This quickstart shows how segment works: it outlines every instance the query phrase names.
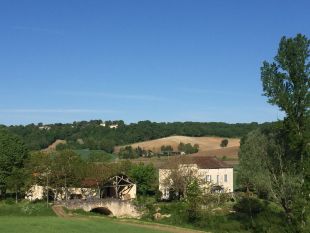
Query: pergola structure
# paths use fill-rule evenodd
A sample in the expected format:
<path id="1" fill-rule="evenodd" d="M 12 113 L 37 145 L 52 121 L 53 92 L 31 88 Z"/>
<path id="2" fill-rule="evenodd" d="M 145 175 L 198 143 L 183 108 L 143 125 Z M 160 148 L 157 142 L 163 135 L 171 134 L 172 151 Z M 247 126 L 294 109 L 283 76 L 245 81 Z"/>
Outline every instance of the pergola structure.
<path id="1" fill-rule="evenodd" d="M 101 192 L 101 197 L 104 198 L 116 198 L 124 200 L 132 199 L 136 197 L 136 184 L 131 181 L 126 175 L 121 174 L 110 178 L 102 187 Z"/>

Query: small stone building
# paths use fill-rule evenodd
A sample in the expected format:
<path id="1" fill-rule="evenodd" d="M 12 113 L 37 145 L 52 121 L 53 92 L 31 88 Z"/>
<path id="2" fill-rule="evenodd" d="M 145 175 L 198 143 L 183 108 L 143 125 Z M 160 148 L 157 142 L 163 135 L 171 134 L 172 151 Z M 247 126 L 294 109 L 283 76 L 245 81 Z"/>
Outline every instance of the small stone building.
<path id="1" fill-rule="evenodd" d="M 52 200 L 80 199 L 97 198 L 114 198 L 122 200 L 130 200 L 136 198 L 136 185 L 128 176 L 122 174 L 111 177 L 107 182 L 99 182 L 94 179 L 83 179 L 81 186 L 83 187 L 67 187 L 67 193 L 64 187 L 56 191 L 55 189 L 49 188 L 49 199 Z M 45 186 L 33 185 L 26 193 L 25 198 L 30 201 L 41 200 L 47 197 L 46 196 L 47 190 Z"/>

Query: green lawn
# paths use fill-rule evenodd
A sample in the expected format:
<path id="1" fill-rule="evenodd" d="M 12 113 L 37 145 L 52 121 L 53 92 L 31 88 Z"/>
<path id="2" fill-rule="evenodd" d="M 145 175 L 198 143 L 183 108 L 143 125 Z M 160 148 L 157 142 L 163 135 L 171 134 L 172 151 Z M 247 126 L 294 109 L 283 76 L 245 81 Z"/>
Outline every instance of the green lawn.
<path id="1" fill-rule="evenodd" d="M 84 160 L 90 159 L 88 158 L 91 156 L 93 156 L 93 158 L 99 160 L 101 162 L 110 162 L 116 159 L 116 155 L 114 154 L 108 153 L 102 150 L 93 150 L 85 149 L 82 149 L 78 150 L 74 150 L 74 152 L 78 154 Z"/>
<path id="2" fill-rule="evenodd" d="M 51 216 L 45 217 L 35 217 L 31 216 L 25 217 L 7 216 L 0 216 L 0 232 L 3 233 L 163 233 L 163 231 L 158 231 L 140 227 L 132 226 L 125 224 L 121 224 L 115 221 L 106 219 L 80 219 L 82 220 L 74 219 L 64 219 L 56 217 Z"/>
<path id="3" fill-rule="evenodd" d="M 120 222 L 113 219 L 97 217 L 92 217 L 80 215 L 75 218 L 68 218 L 64 219 L 56 216 L 50 207 L 46 207 L 45 202 L 40 202 L 34 203 L 26 201 L 22 201 L 17 204 L 14 203 L 14 200 L 8 199 L 4 201 L 0 201 L 0 233 L 106 233 L 144 233 L 148 232 L 153 233 L 164 233 L 161 231 L 125 224 L 121 224 Z"/>

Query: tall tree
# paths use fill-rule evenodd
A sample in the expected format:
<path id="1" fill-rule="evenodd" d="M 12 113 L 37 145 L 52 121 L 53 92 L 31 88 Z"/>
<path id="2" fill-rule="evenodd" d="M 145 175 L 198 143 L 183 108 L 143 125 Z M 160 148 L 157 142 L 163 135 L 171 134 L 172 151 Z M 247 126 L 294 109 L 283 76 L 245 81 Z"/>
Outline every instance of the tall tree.
<path id="1" fill-rule="evenodd" d="M 309 58 L 310 54 L 310 41 L 304 35 L 298 34 L 295 38 L 290 38 L 282 37 L 279 46 L 278 52 L 273 63 L 264 62 L 261 71 L 261 77 L 263 85 L 264 95 L 268 98 L 268 102 L 279 107 L 286 115 L 284 122 L 284 134 L 288 140 L 287 154 L 290 158 L 298 161 L 302 160 L 305 155 L 307 143 L 309 143 L 309 138 L 306 138 L 307 122 L 307 118 L 309 118 L 310 99 L 310 95 L 309 91 L 310 87 L 310 62 Z"/>
<path id="2" fill-rule="evenodd" d="M 273 165 L 282 169 L 277 169 L 279 178 L 282 175 L 298 177 L 300 184 L 300 189 L 296 191 L 301 195 L 293 200 L 289 200 L 291 203 L 289 210 L 293 215 L 296 226 L 304 226 L 307 218 L 306 215 L 307 205 L 309 205 L 306 200 L 309 195 L 309 180 L 305 179 L 309 166 L 309 119 L 310 97 L 309 88 L 310 90 L 310 42 L 305 35 L 298 34 L 295 38 L 290 38 L 282 37 L 279 46 L 278 52 L 273 62 L 269 63 L 265 61 L 261 69 L 261 77 L 263 85 L 264 95 L 268 98 L 268 102 L 279 107 L 279 108 L 286 113 L 278 142 L 283 145 L 283 153 L 277 153 L 278 159 L 274 160 Z M 299 230 L 302 231 L 304 227 Z"/>
<path id="3" fill-rule="evenodd" d="M 7 188 L 9 184 L 11 185 L 14 179 L 10 176 L 16 176 L 16 170 L 24 168 L 24 162 L 27 157 L 28 153 L 26 148 L 22 142 L 16 137 L 3 130 L 0 130 L 0 196 L 5 195 Z M 17 186 L 17 182 L 16 183 Z"/>

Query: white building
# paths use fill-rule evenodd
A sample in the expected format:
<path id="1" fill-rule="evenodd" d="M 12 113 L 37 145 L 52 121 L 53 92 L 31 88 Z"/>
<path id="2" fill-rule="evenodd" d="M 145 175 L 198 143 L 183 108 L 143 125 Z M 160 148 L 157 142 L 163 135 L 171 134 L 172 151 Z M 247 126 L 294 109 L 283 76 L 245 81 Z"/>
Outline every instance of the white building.
<path id="1" fill-rule="evenodd" d="M 107 124 L 106 122 L 102 122 L 101 124 L 100 122 L 100 126 L 104 127 L 108 127 L 112 129 L 117 129 L 118 128 L 118 124 Z"/>
<path id="2" fill-rule="evenodd" d="M 233 192 L 233 167 L 214 157 L 205 157 L 201 156 L 199 157 L 189 157 L 185 159 L 174 167 L 167 167 L 159 170 L 159 189 L 162 194 L 162 199 L 169 199 L 170 189 L 171 185 L 173 181 L 170 177 L 173 171 L 177 171 L 181 176 L 186 177 L 193 176 L 201 180 L 204 186 L 208 186 L 206 190 L 210 190 L 212 192 L 226 192 L 228 193 Z"/>
<path id="3" fill-rule="evenodd" d="M 119 173 L 119 175 L 111 177 L 105 184 L 99 183 L 94 179 L 84 179 L 82 182 L 83 189 L 82 187 L 69 187 L 66 189 L 63 187 L 58 190 L 49 187 L 49 198 L 56 200 L 76 199 L 99 198 L 117 198 L 123 200 L 131 200 L 136 198 L 137 187 L 135 183 L 131 179 L 125 175 Z M 34 185 L 26 192 L 25 199 L 32 201 L 45 199 L 47 192 L 46 186 Z"/>

